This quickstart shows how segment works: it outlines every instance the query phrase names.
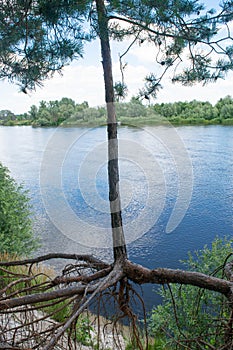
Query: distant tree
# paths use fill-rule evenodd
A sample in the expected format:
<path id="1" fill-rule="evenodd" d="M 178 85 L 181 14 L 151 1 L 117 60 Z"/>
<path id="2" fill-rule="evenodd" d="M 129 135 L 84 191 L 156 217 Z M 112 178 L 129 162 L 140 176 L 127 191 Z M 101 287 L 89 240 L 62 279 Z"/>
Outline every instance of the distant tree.
<path id="1" fill-rule="evenodd" d="M 15 120 L 16 116 L 15 117 L 14 113 L 9 110 L 1 110 L 0 113 L 0 120 L 7 121 L 11 120 Z"/>
<path id="2" fill-rule="evenodd" d="M 167 118 L 171 117 L 177 114 L 176 113 L 174 106 L 175 107 L 172 103 L 166 103 L 164 104 L 163 105 L 160 110 L 162 115 Z"/>
<path id="3" fill-rule="evenodd" d="M 132 96 L 130 100 L 130 102 L 134 104 L 138 104 L 142 105 L 142 103 L 141 99 L 137 96 Z"/>
<path id="4" fill-rule="evenodd" d="M 133 100 L 133 102 L 123 103 L 117 103 L 116 106 L 116 112 L 119 117 L 127 117 L 131 118 L 138 117 L 145 117 L 147 112 L 146 108 L 143 104 L 136 102 L 136 104 Z"/>
<path id="5" fill-rule="evenodd" d="M 37 106 L 33 105 L 30 107 L 29 113 L 28 111 L 29 117 L 30 119 L 34 120 L 38 118 L 38 110 Z"/>
<path id="6" fill-rule="evenodd" d="M 92 121 L 99 118 L 107 116 L 106 115 L 106 111 L 104 109 L 100 108 L 88 107 L 90 108 L 85 108 L 85 109 L 81 111 L 76 114 L 76 118 L 79 119 L 83 119 L 85 121 Z"/>
<path id="7" fill-rule="evenodd" d="M 75 104 L 76 105 L 74 100 L 70 99 L 72 98 L 63 97 L 59 102 L 59 105 L 64 105 L 73 106 L 73 108 L 75 108 Z"/>
<path id="8" fill-rule="evenodd" d="M 38 115 L 38 119 L 47 119 L 49 122 L 51 115 L 48 109 L 47 110 L 47 106 L 46 108 L 39 108 Z"/>
<path id="9" fill-rule="evenodd" d="M 80 104 L 76 104 L 74 100 L 64 97 L 60 100 L 48 101 L 49 102 L 44 101 L 40 101 L 39 107 L 32 105 L 28 113 L 28 118 L 32 120 L 34 126 L 47 126 L 51 125 L 55 126 L 60 124 L 64 121 L 75 116 L 76 111 L 82 111 L 88 107 L 88 103 L 85 101 Z"/>
<path id="10" fill-rule="evenodd" d="M 220 118 L 225 119 L 229 118 L 233 118 L 233 98 L 229 95 L 224 98 L 222 98 L 216 103 L 215 107 L 218 109 Z"/>
<path id="11" fill-rule="evenodd" d="M 69 118 L 74 114 L 75 110 L 75 105 L 76 107 L 75 101 L 69 98 L 67 98 L 63 97 L 58 103 L 58 122 L 59 124 L 63 121 Z"/>
<path id="12" fill-rule="evenodd" d="M 84 102 L 80 104 L 76 104 L 75 107 L 75 111 L 80 111 L 85 109 L 89 107 L 89 105 L 87 101 L 84 101 Z"/>

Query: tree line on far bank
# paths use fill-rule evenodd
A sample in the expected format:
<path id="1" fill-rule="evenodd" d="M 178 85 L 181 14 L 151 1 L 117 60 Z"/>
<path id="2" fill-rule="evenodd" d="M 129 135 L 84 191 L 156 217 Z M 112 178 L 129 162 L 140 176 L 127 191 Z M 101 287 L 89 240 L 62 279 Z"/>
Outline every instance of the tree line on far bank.
<path id="1" fill-rule="evenodd" d="M 160 103 L 144 105 L 140 100 L 135 97 L 131 98 L 130 102 L 116 102 L 116 111 L 118 120 L 123 123 L 149 124 L 158 123 L 169 121 L 173 124 L 220 124 L 229 125 L 233 124 L 233 98 L 229 95 L 220 99 L 214 106 L 209 102 L 204 102 L 195 100 L 191 101 L 167 103 Z M 57 126 L 63 123 L 65 125 L 87 125 L 95 124 L 100 125 L 106 123 L 106 108 L 102 106 L 94 107 L 89 107 L 88 102 L 77 103 L 70 98 L 63 97 L 60 101 L 56 100 L 47 102 L 42 100 L 38 106 L 32 105 L 27 113 L 16 115 L 9 110 L 0 110 L 0 125 L 22 125 L 45 126 Z"/>

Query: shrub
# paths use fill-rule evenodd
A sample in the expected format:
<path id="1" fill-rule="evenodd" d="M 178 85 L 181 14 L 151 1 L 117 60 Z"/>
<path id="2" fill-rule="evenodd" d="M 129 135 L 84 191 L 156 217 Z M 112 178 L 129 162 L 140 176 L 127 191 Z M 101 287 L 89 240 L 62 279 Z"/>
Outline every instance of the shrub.
<path id="1" fill-rule="evenodd" d="M 201 289 L 197 287 L 185 285 L 173 285 L 160 290 L 163 300 L 163 304 L 156 307 L 152 312 L 150 323 L 151 334 L 155 337 L 164 335 L 164 349 L 170 348 L 173 349 L 220 349 L 222 344 L 224 344 L 224 339 L 227 323 L 230 317 L 230 311 L 228 307 L 227 302 L 221 294 L 214 292 Z M 188 260 L 183 262 L 190 271 L 197 271 L 218 277 L 223 278 L 223 269 L 227 259 L 232 253 L 232 240 L 216 238 L 212 244 L 211 250 L 206 245 L 203 250 L 196 252 L 193 257 L 190 253 Z"/>
<path id="2" fill-rule="evenodd" d="M 233 118 L 229 118 L 227 119 L 223 119 L 222 122 L 223 125 L 233 125 Z"/>
<path id="3" fill-rule="evenodd" d="M 45 118 L 40 118 L 36 120 L 32 123 L 32 126 L 37 127 L 48 127 L 53 125 L 57 123 L 53 123 L 53 122 L 48 120 Z"/>
<path id="4" fill-rule="evenodd" d="M 32 229 L 32 225 L 30 217 L 30 212 L 29 199 L 26 191 L 11 178 L 9 174 L 9 170 L 0 163 L 0 253 L 7 252 L 20 255 L 26 255 L 31 253 L 38 245 L 38 241 L 33 236 Z"/>

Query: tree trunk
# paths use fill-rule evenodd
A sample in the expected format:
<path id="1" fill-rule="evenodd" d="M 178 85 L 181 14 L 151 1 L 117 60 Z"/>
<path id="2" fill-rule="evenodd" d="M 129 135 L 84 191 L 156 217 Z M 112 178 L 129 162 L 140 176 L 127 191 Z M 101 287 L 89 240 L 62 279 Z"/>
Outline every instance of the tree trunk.
<path id="1" fill-rule="evenodd" d="M 96 4 L 98 17 L 99 37 L 100 37 L 103 69 L 105 86 L 105 98 L 107 109 L 107 122 L 108 144 L 108 171 L 109 195 L 111 218 L 112 232 L 113 242 L 114 260 L 125 259 L 127 256 L 122 220 L 119 181 L 118 151 L 117 126 L 114 101 L 114 94 L 111 57 L 108 29 L 108 20 L 106 15 L 106 11 L 104 3 L 104 0 L 96 0 Z"/>

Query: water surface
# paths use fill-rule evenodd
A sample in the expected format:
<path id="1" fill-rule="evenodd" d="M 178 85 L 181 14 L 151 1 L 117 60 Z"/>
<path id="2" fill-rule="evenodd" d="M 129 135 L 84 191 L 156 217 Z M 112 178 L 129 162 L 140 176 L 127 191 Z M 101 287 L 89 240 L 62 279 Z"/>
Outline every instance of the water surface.
<path id="1" fill-rule="evenodd" d="M 225 127 L 217 126 L 181 126 L 173 131 L 183 145 L 183 150 L 179 152 L 171 143 L 165 127 L 152 127 L 142 128 L 120 127 L 119 132 L 121 191 L 123 214 L 123 219 L 125 223 L 129 257 L 135 262 L 150 267 L 180 267 L 180 260 L 187 258 L 187 252 L 202 248 L 205 244 L 209 245 L 216 236 L 232 235 L 233 173 L 233 126 Z M 110 223 L 108 211 L 107 158 L 106 131 L 104 127 L 90 129 L 58 128 L 0 127 L 0 161 L 10 169 L 12 175 L 18 182 L 23 183 L 30 193 L 35 223 L 34 227 L 35 233 L 41 237 L 43 245 L 42 253 L 59 252 L 92 253 L 110 261 L 112 257 L 111 251 L 108 247 L 111 243 L 111 237 L 106 238 L 110 231 Z M 70 234 L 62 232 L 56 226 L 56 220 L 50 219 L 46 212 L 41 193 L 41 186 L 45 189 L 47 185 L 51 203 L 56 203 L 55 207 L 58 215 L 65 223 L 65 212 L 62 208 L 59 214 L 59 201 L 62 193 L 67 206 L 83 223 L 82 227 L 90 237 L 86 247 L 81 238 L 73 240 Z M 179 197 L 185 189 L 187 192 L 180 201 L 178 211 L 184 211 L 184 206 L 188 206 L 179 225 L 170 233 L 166 232 L 167 224 Z M 146 304 L 149 308 L 158 301 L 150 285 L 144 289 Z M 96 241 L 95 233 L 87 230 L 87 226 L 93 228 L 98 227 L 104 232 L 102 240 Z M 41 168 L 46 173 L 41 185 Z M 179 165 L 182 165 L 182 174 L 179 174 Z M 184 184 L 179 184 L 180 178 Z M 152 204 L 150 195 L 154 198 Z M 102 242 L 107 243 L 104 248 Z M 192 186 L 190 193 L 190 182 Z M 65 227 L 70 224 L 66 222 Z"/>

